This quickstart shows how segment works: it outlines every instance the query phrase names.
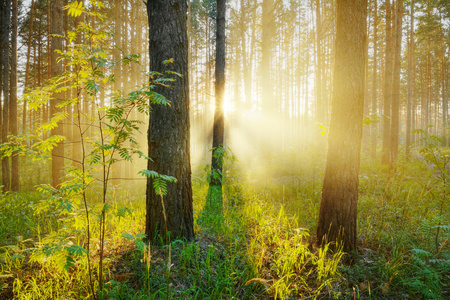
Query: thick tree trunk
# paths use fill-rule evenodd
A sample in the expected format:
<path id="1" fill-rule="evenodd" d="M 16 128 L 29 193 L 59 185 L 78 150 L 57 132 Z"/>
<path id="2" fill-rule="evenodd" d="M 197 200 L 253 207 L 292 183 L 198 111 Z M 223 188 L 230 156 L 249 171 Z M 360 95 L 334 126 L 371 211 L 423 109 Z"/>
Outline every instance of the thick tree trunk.
<path id="1" fill-rule="evenodd" d="M 391 119 L 390 146 L 390 157 L 389 161 L 390 169 L 393 169 L 398 156 L 399 136 L 400 93 L 400 78 L 401 56 L 402 27 L 403 11 L 403 0 L 397 0 L 396 7 L 395 22 L 396 20 L 395 29 L 395 47 L 394 66 L 394 70 L 392 86 L 392 96 Z"/>
<path id="2" fill-rule="evenodd" d="M 364 54 L 366 35 L 366 2 L 358 0 L 338 0 L 336 10 L 336 30 L 334 75 L 333 80 L 332 111 L 326 163 L 317 231 L 317 244 L 320 246 L 327 242 L 343 243 L 345 252 L 356 250 L 357 208 L 360 155 L 361 148 L 364 95 Z"/>
<path id="3" fill-rule="evenodd" d="M 61 183 L 62 176 L 64 175 L 64 143 L 59 143 L 52 151 L 52 185 L 57 188 Z M 63 33 L 63 8 L 62 10 L 63 5 L 62 0 L 51 0 L 51 34 L 62 35 Z M 59 50 L 62 51 L 63 47 L 63 42 L 61 38 L 56 37 L 52 37 L 51 42 L 51 51 L 50 55 L 51 61 L 51 76 L 56 76 L 62 73 L 62 63 L 57 61 L 59 54 L 55 51 Z M 50 102 L 50 113 L 52 116 L 63 111 L 56 106 L 61 102 L 62 93 L 54 93 Z M 52 136 L 64 136 L 62 121 L 51 132 Z"/>
<path id="4" fill-rule="evenodd" d="M 17 90 L 17 45 L 18 23 L 18 0 L 12 0 L 12 14 L 11 57 L 11 68 L 10 101 L 10 130 L 12 135 L 17 136 L 18 134 L 18 127 Z M 11 159 L 11 191 L 19 191 L 19 155 L 13 155 Z"/>
<path id="5" fill-rule="evenodd" d="M 157 105 L 152 108 L 150 119 L 148 138 L 149 148 L 149 157 L 153 160 L 148 162 L 148 169 L 153 170 L 159 173 L 176 177 L 178 182 L 168 184 L 168 191 L 163 200 L 153 189 L 153 180 L 149 179 L 147 183 L 147 203 L 146 233 L 149 240 L 153 242 L 158 242 L 157 237 L 166 237 L 166 224 L 171 239 L 183 238 L 189 241 L 194 239 L 192 191 L 191 182 L 189 101 L 188 52 L 188 44 L 186 23 L 187 11 L 186 0 L 155 0 L 147 2 L 147 8 L 149 27 L 150 70 L 161 72 L 169 68 L 184 75 L 176 79 L 171 88 L 156 88 L 155 90 L 168 98 L 171 102 L 171 107 Z M 162 61 L 174 58 L 174 63 L 170 65 L 164 65 Z M 164 201 L 165 215 L 163 213 L 162 201 Z"/>

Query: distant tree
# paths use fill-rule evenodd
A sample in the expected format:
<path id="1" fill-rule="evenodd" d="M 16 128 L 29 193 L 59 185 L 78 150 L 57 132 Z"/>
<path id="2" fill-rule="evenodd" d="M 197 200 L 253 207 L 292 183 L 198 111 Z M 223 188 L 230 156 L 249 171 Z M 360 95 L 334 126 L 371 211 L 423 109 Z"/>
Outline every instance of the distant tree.
<path id="1" fill-rule="evenodd" d="M 9 55 L 10 57 L 9 45 L 11 18 L 11 0 L 4 0 L 0 2 L 1 13 L 0 36 L 0 70 L 1 76 L 0 80 L 1 84 L 1 90 L 3 98 L 3 104 L 1 113 L 2 117 L 1 122 L 2 129 L 1 130 L 1 138 L 3 143 L 7 142 L 9 126 L 9 108 L 10 86 L 10 66 Z M 6 191 L 10 189 L 10 170 L 9 157 L 2 158 L 2 179 L 3 189 Z"/>
<path id="2" fill-rule="evenodd" d="M 191 179 L 190 150 L 189 95 L 187 19 L 187 4 L 185 0 L 148 0 L 147 5 L 148 22 L 149 26 L 150 70 L 163 73 L 168 67 L 181 74 L 182 78 L 177 78 L 170 89 L 162 87 L 154 90 L 163 95 L 171 102 L 171 106 L 155 106 L 151 110 L 148 139 L 150 161 L 148 169 L 153 170 L 161 174 L 173 176 L 177 179 L 177 183 L 169 183 L 167 193 L 164 197 L 164 207 L 163 209 L 161 196 L 156 193 L 153 187 L 154 180 L 150 178 L 147 183 L 147 202 L 146 233 L 149 240 L 154 241 L 159 237 L 164 237 L 170 232 L 170 239 L 183 238 L 190 241 L 194 239 L 193 220 L 193 211 Z M 173 59 L 173 64 L 167 65 L 162 62 L 169 59 Z"/>
<path id="3" fill-rule="evenodd" d="M 17 136 L 18 134 L 18 118 L 17 111 L 18 113 L 17 84 L 17 47 L 18 25 L 18 0 L 12 0 L 12 7 L 11 50 L 11 63 L 10 86 L 10 131 L 12 135 Z M 13 155 L 11 159 L 11 191 L 19 191 L 19 158 L 17 155 Z"/>
<path id="4" fill-rule="evenodd" d="M 390 154 L 389 161 L 390 169 L 393 169 L 398 155 L 399 137 L 400 101 L 400 78 L 401 56 L 402 29 L 403 9 L 403 0 L 397 0 L 396 4 L 395 17 L 394 48 L 393 78 L 392 85 L 392 98 L 391 117 L 390 148 L 389 150 Z"/>
<path id="5" fill-rule="evenodd" d="M 35 4 L 34 0 L 32 0 L 30 9 L 29 20 L 28 36 L 27 37 L 28 41 L 27 42 L 27 52 L 26 61 L 25 78 L 24 87 L 25 91 L 27 91 L 29 87 L 30 70 L 31 58 L 31 50 L 32 46 L 31 45 L 33 29 L 34 19 Z M 23 103 L 22 122 L 22 131 L 24 134 L 27 130 L 27 103 L 25 102 Z"/>
<path id="6" fill-rule="evenodd" d="M 321 246 L 328 242 L 343 242 L 345 252 L 356 250 L 357 208 L 360 158 L 363 114 L 365 69 L 364 64 L 366 33 L 366 18 L 367 10 L 365 1 L 355 0 L 338 0 L 336 8 L 336 46 L 333 82 L 332 107 L 331 119 L 325 170 L 317 231 L 317 244 Z"/>
<path id="7" fill-rule="evenodd" d="M 220 212 L 223 206 L 221 188 L 222 190 L 222 183 L 223 159 L 218 154 L 219 149 L 224 146 L 224 110 L 225 78 L 225 68 L 226 38 L 225 34 L 226 12 L 226 0 L 217 0 L 217 15 L 216 19 L 217 23 L 216 28 L 216 58 L 215 81 L 215 105 L 213 129 L 213 136 L 212 169 L 219 176 L 211 176 L 210 187 L 212 194 L 218 197 L 212 197 L 208 201 L 220 202 L 218 203 L 214 203 L 214 206 L 218 205 L 217 208 Z M 212 191 L 214 188 L 216 192 Z"/>
<path id="8" fill-rule="evenodd" d="M 392 17 L 391 0 L 386 0 L 385 4 L 386 12 L 386 40 L 385 61 L 385 65 L 383 93 L 384 101 L 383 110 L 384 118 L 382 118 L 383 126 L 382 160 L 382 163 L 386 164 L 390 164 L 390 125 L 392 90 L 393 69 L 394 53 L 394 42 L 392 26 Z"/>
<path id="9" fill-rule="evenodd" d="M 373 115 L 377 115 L 378 111 L 377 107 L 378 101 L 377 93 L 378 89 L 377 84 L 378 78 L 377 74 L 378 68 L 377 69 L 378 63 L 378 48 L 377 44 L 378 40 L 378 4 L 377 0 L 374 3 L 374 11 L 373 36 L 374 34 L 373 41 L 373 73 L 372 77 L 373 82 L 372 91 L 372 103 L 371 112 Z M 371 134 L 371 154 L 372 158 L 376 158 L 376 151 L 378 130 L 379 128 L 377 123 L 372 124 L 373 128 Z"/>
<path id="10" fill-rule="evenodd" d="M 52 151 L 52 185 L 57 188 L 61 182 L 61 178 L 64 174 L 64 143 L 59 143 Z M 52 35 L 57 35 L 62 36 L 64 32 L 63 29 L 63 0 L 52 0 L 50 4 L 51 6 L 50 13 L 51 11 L 51 31 Z M 51 37 L 50 59 L 51 75 L 54 77 L 62 74 L 62 63 L 58 61 L 59 54 L 56 51 L 63 51 L 63 41 L 61 37 L 55 36 Z M 54 117 L 63 112 L 58 106 L 61 102 L 62 93 L 55 93 L 50 101 L 50 115 Z M 61 123 L 57 127 L 53 128 L 51 132 L 52 136 L 64 136 L 63 127 Z"/>
<path id="11" fill-rule="evenodd" d="M 411 132 L 413 128 L 413 104 L 414 78 L 414 43 L 414 9 L 415 1 L 411 0 L 410 5 L 410 15 L 409 34 L 408 45 L 407 76 L 407 104 L 406 127 L 406 155 L 409 160 L 410 154 L 410 148 L 412 143 Z"/>

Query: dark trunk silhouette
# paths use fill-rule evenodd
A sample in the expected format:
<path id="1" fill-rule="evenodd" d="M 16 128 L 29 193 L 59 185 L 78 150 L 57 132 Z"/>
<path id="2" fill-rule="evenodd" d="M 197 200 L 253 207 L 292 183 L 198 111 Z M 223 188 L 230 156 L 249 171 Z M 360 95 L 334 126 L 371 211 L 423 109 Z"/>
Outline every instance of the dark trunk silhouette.
<path id="1" fill-rule="evenodd" d="M 148 134 L 149 156 L 152 160 L 148 164 L 148 169 L 153 170 L 161 174 L 173 176 L 177 179 L 177 183 L 168 183 L 168 194 L 163 198 L 167 220 L 164 217 L 161 197 L 153 190 L 153 180 L 149 179 L 147 183 L 147 202 L 146 233 L 149 240 L 158 242 L 157 238 L 166 236 L 166 223 L 171 239 L 182 238 L 190 241 L 194 239 L 190 154 L 189 90 L 188 63 L 188 46 L 186 22 L 187 14 L 187 3 L 183 0 L 155 0 L 147 2 L 147 8 L 149 27 L 150 70 L 162 72 L 169 68 L 184 76 L 176 79 L 171 88 L 161 87 L 154 89 L 171 101 L 171 106 L 164 106 L 156 105 L 152 107 Z M 164 65 L 163 61 L 173 58 L 174 64 Z"/>

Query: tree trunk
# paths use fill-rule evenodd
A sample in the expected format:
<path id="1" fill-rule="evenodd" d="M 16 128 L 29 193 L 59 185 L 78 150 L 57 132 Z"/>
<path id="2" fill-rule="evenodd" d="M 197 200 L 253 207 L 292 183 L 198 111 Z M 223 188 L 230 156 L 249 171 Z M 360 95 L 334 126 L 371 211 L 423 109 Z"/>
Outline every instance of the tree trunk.
<path id="1" fill-rule="evenodd" d="M 77 168 L 80 167 L 80 163 L 82 160 L 82 151 L 81 146 L 82 148 L 80 128 L 77 126 L 81 126 L 84 121 L 85 117 L 81 115 L 82 113 L 82 105 L 85 105 L 83 100 L 87 98 L 81 92 L 79 94 L 75 96 L 79 98 L 79 99 L 77 104 L 73 106 L 73 116 L 76 120 L 72 127 L 72 140 L 73 138 L 72 147 L 72 153 L 73 157 L 72 165 Z M 74 25 L 76 29 L 80 22 L 84 22 L 84 14 L 75 18 L 75 23 Z M 76 39 L 76 44 L 83 44 L 83 37 L 81 32 L 79 32 Z M 80 117 L 81 122 L 78 122 L 78 117 Z M 84 7 L 84 0 L 82 0 L 82 4 Z M 82 128 L 81 131 L 85 131 Z"/>
<path id="2" fill-rule="evenodd" d="M 386 48 L 384 88 L 383 92 L 384 102 L 383 110 L 384 114 L 383 121 L 383 134 L 382 157 L 382 163 L 389 164 L 390 160 L 390 128 L 391 106 L 392 90 L 393 68 L 393 53 L 394 49 L 393 40 L 393 36 L 391 26 L 392 22 L 391 17 L 391 4 L 390 0 L 386 0 Z"/>
<path id="3" fill-rule="evenodd" d="M 403 0 L 397 0 L 396 9 L 395 22 L 396 20 L 395 29 L 395 46 L 394 67 L 394 71 L 392 85 L 392 105 L 391 112 L 390 153 L 390 157 L 389 161 L 390 169 L 393 170 L 398 155 L 399 137 L 399 118 L 400 108 L 399 110 L 400 102 L 400 78 L 401 56 L 402 27 L 403 11 Z"/>
<path id="4" fill-rule="evenodd" d="M 322 88 L 322 63 L 323 59 L 322 50 L 322 32 L 321 19 L 320 0 L 316 0 L 316 5 L 315 9 L 316 15 L 316 59 L 315 78 L 316 112 L 316 122 L 318 122 L 325 126 L 325 112 L 326 108 L 323 103 Z"/>
<path id="5" fill-rule="evenodd" d="M 11 73 L 10 96 L 10 126 L 11 134 L 15 136 L 19 135 L 18 134 L 17 95 L 17 45 L 18 23 L 18 0 L 12 0 L 12 14 L 11 57 Z M 19 155 L 13 155 L 11 159 L 11 191 L 19 191 Z"/>
<path id="6" fill-rule="evenodd" d="M 442 55 L 441 59 L 442 59 L 441 65 L 442 63 L 441 70 L 441 81 L 442 87 L 441 91 L 442 95 L 442 130 L 443 140 L 444 146 L 447 146 L 448 142 L 447 133 L 447 128 L 446 130 L 448 119 L 448 109 L 447 88 L 446 90 L 447 82 L 447 68 L 446 61 L 445 50 L 444 36 L 442 36 Z"/>
<path id="7" fill-rule="evenodd" d="M 52 151 L 52 186 L 57 187 L 62 183 L 61 179 L 64 174 L 64 143 L 60 142 Z M 63 16 L 63 5 L 62 0 L 51 0 L 51 34 L 62 35 L 63 33 L 63 24 L 62 20 Z M 52 37 L 51 42 L 51 51 L 50 55 L 51 61 L 51 76 L 56 76 L 62 73 L 62 63 L 57 61 L 59 54 L 58 56 L 57 50 L 62 51 L 63 47 L 63 40 L 58 37 Z M 50 115 L 52 116 L 63 111 L 56 106 L 62 101 L 63 93 L 54 93 L 50 101 Z M 64 136 L 62 122 L 60 122 L 57 127 L 51 130 L 52 136 Z"/>
<path id="8" fill-rule="evenodd" d="M 2 21 L 0 25 L 1 27 L 1 33 L 0 37 L 2 45 L 2 55 L 0 72 L 2 72 L 2 89 L 3 101 L 2 122 L 1 139 L 3 143 L 6 143 L 8 139 L 9 127 L 9 108 L 10 86 L 9 80 L 10 78 L 9 44 L 11 13 L 11 0 L 5 0 L 1 2 L 1 13 Z M 10 190 L 10 165 L 8 156 L 2 159 L 2 182 L 4 191 Z"/>
<path id="9" fill-rule="evenodd" d="M 364 54 L 366 35 L 366 17 L 367 11 L 365 1 L 355 0 L 337 0 L 336 23 L 335 60 L 333 81 L 332 110 L 327 155 L 317 231 L 317 244 L 321 246 L 328 242 L 343 243 L 344 251 L 348 252 L 356 250 L 357 208 L 360 154 L 361 148 L 364 95 Z"/>
<path id="10" fill-rule="evenodd" d="M 408 54 L 407 77 L 407 105 L 406 128 L 406 156 L 408 160 L 410 156 L 410 147 L 412 143 L 411 141 L 412 121 L 412 111 L 413 93 L 414 79 L 413 81 L 414 65 L 414 53 L 413 49 L 414 37 L 414 0 L 411 0 L 410 23 L 409 39 L 408 48 Z"/>
<path id="11" fill-rule="evenodd" d="M 187 11 L 186 0 L 155 0 L 147 2 L 147 8 L 149 27 L 150 70 L 161 72 L 169 68 L 184 76 L 176 79 L 171 88 L 158 87 L 154 89 L 171 101 L 171 106 L 154 106 L 151 113 L 148 136 L 149 156 L 152 160 L 148 164 L 148 169 L 153 170 L 161 174 L 173 176 L 177 179 L 177 183 L 169 183 L 167 194 L 164 198 L 165 214 L 163 214 L 162 199 L 153 189 L 153 180 L 149 178 L 147 182 L 147 202 L 146 233 L 149 240 L 153 242 L 158 242 L 157 238 L 169 235 L 166 231 L 170 232 L 170 239 L 183 238 L 189 241 L 194 240 L 193 219 L 193 211 L 191 179 L 190 150 L 189 95 L 188 60 L 188 44 L 186 23 Z M 170 65 L 164 65 L 163 61 L 173 57 L 174 63 Z"/>
<path id="12" fill-rule="evenodd" d="M 212 178 L 210 184 L 210 189 L 216 189 L 218 192 L 217 197 L 211 197 L 210 201 L 219 202 L 217 203 L 211 203 L 218 212 L 221 212 L 223 208 L 222 193 L 221 194 L 222 186 L 222 158 L 215 155 L 218 148 L 224 146 L 224 104 L 225 82 L 225 62 L 226 46 L 225 25 L 226 21 L 225 17 L 226 11 L 226 0 L 217 0 L 217 16 L 216 39 L 216 54 L 215 77 L 215 104 L 213 130 L 213 138 L 212 169 L 219 171 L 219 178 Z"/>
<path id="13" fill-rule="evenodd" d="M 26 62 L 25 79 L 25 83 L 24 87 L 25 91 L 27 91 L 29 87 L 29 80 L 30 66 L 31 44 L 33 30 L 34 18 L 34 0 L 32 0 L 31 4 L 30 13 L 29 29 L 28 33 L 27 54 Z M 22 133 L 26 135 L 27 127 L 27 106 L 25 101 L 23 104 L 22 126 Z"/>
<path id="14" fill-rule="evenodd" d="M 377 58 L 378 52 L 378 43 L 377 45 L 378 37 L 378 5 L 377 1 L 374 1 L 374 35 L 373 58 L 373 73 L 372 77 L 373 82 L 372 93 L 372 104 L 371 111 L 372 115 L 378 115 L 378 109 L 377 88 L 378 90 L 377 83 L 378 78 L 377 75 L 377 70 L 378 62 Z M 370 125 L 374 128 L 372 128 L 371 143 L 371 154 L 372 158 L 376 157 L 377 138 L 378 132 L 378 127 L 379 129 L 378 123 L 374 123 Z"/>

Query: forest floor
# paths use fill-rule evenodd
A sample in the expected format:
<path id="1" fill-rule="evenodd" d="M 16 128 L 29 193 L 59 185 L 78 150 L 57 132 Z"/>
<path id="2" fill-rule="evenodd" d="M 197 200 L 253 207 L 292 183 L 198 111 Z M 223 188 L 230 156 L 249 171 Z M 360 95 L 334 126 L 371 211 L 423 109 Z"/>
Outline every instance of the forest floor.
<path id="1" fill-rule="evenodd" d="M 450 232 L 447 185 L 420 161 L 406 162 L 402 157 L 396 171 L 390 174 L 383 166 L 362 156 L 358 210 L 358 252 L 349 254 L 316 248 L 314 242 L 320 199 L 323 158 L 314 151 L 302 153 L 290 153 L 271 158 L 265 170 L 231 164 L 226 167 L 226 181 L 224 187 L 224 215 L 213 215 L 203 211 L 208 189 L 204 174 L 199 171 L 193 175 L 195 229 L 196 239 L 192 242 L 178 240 L 165 247 L 148 247 L 142 241 L 145 216 L 145 188 L 142 183 L 132 188 L 117 186 L 110 194 L 111 208 L 107 218 L 107 233 L 105 237 L 104 268 L 105 290 L 99 296 L 105 299 L 450 299 Z M 86 247 L 85 224 L 82 214 L 64 212 L 54 206 L 43 206 L 43 196 L 39 193 L 30 191 L 16 194 L 9 193 L 0 196 L 0 299 L 75 299 L 92 298 L 85 254 L 77 252 L 73 245 Z M 94 216 L 92 220 L 92 237 L 91 262 L 96 266 L 99 258 L 97 229 Z M 98 280 L 95 268 L 93 282 L 97 288 Z"/>

